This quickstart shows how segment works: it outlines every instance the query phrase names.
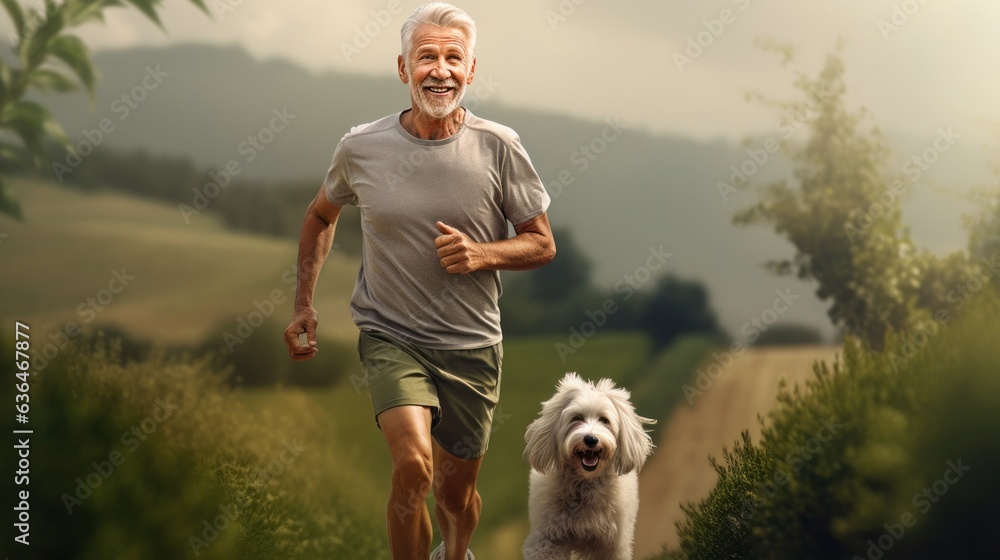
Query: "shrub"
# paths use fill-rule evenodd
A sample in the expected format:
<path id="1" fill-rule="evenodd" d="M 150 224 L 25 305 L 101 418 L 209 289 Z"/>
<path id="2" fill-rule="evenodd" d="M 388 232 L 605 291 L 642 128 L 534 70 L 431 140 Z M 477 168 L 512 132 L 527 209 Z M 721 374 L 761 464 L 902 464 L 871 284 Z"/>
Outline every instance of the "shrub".
<path id="1" fill-rule="evenodd" d="M 811 326 L 796 324 L 777 324 L 770 327 L 763 332 L 754 344 L 756 346 L 778 346 L 822 344 L 823 340 L 819 330 Z"/>
<path id="2" fill-rule="evenodd" d="M 714 465 L 720 479 L 706 501 L 684 507 L 687 517 L 678 525 L 681 550 L 664 554 L 661 558 L 838 559 L 991 557 L 995 547 L 988 529 L 1000 521 L 994 502 L 1000 487 L 993 474 L 1000 465 L 1000 446 L 989 428 L 1000 424 L 1000 414 L 994 404 L 1000 399 L 1000 381 L 994 369 L 1000 358 L 998 314 L 1000 302 L 985 293 L 958 320 L 949 325 L 929 322 L 904 337 L 890 336 L 884 353 L 874 353 L 848 341 L 842 363 L 815 366 L 816 379 L 804 389 L 783 390 L 775 407 L 768 415 L 759 444 L 752 443 L 747 434 Z"/>
<path id="3" fill-rule="evenodd" d="M 354 477 L 328 441 L 319 439 L 317 423 L 323 415 L 302 393 L 288 395 L 294 405 L 278 416 L 245 409 L 223 376 L 212 370 L 209 359 L 168 358 L 159 350 L 140 362 L 124 362 L 118 346 L 100 341 L 94 349 L 68 348 L 40 374 L 31 376 L 31 477 L 32 553 L 41 558 L 100 558 L 135 559 L 224 558 L 257 559 L 385 557 L 382 522 L 354 515 L 346 505 Z M 14 490 L 12 476 L 7 490 Z"/>

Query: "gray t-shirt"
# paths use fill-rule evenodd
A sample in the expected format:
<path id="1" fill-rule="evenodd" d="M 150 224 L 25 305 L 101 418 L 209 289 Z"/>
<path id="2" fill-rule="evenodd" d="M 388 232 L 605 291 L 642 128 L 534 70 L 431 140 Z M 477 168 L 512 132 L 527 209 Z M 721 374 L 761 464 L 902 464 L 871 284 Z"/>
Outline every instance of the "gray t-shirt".
<path id="1" fill-rule="evenodd" d="M 467 110 L 459 132 L 444 140 L 422 140 L 411 135 L 400 125 L 401 112 L 355 128 L 339 142 L 324 184 L 327 199 L 336 206 L 356 205 L 361 211 L 363 242 L 362 262 L 351 301 L 352 318 L 358 327 L 379 330 L 406 341 L 432 349 L 468 349 L 494 345 L 502 339 L 498 302 L 502 289 L 498 271 L 479 271 L 468 274 L 449 274 L 440 264 L 434 241 L 441 234 L 435 225 L 438 220 L 457 229 L 478 243 L 508 239 L 508 222 L 518 225 L 546 212 L 550 199 L 516 133 L 508 127 L 477 117 Z"/>

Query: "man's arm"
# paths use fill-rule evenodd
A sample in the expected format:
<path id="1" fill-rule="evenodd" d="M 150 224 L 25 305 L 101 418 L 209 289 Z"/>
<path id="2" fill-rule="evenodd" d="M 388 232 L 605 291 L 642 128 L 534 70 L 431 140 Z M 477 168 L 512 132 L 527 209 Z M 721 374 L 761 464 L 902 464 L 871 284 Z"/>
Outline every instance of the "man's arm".
<path id="1" fill-rule="evenodd" d="M 326 197 L 325 191 L 322 187 L 308 207 L 305 216 L 300 236 L 297 261 L 297 283 L 293 317 L 284 334 L 284 339 L 291 358 L 295 360 L 308 360 L 317 354 L 316 341 L 317 314 L 313 304 L 314 291 L 320 272 L 332 246 L 337 222 L 342 208 L 331 203 Z M 306 333 L 308 345 L 300 346 L 298 338 L 301 333 Z"/>
<path id="2" fill-rule="evenodd" d="M 546 213 L 542 212 L 539 216 L 515 226 L 516 236 L 509 239 L 487 243 L 476 243 L 456 229 L 441 222 L 436 224 L 442 235 L 436 238 L 435 242 L 441 266 L 445 267 L 450 274 L 464 274 L 480 270 L 527 270 L 539 267 L 549 262 L 555 257 L 556 248 Z"/>

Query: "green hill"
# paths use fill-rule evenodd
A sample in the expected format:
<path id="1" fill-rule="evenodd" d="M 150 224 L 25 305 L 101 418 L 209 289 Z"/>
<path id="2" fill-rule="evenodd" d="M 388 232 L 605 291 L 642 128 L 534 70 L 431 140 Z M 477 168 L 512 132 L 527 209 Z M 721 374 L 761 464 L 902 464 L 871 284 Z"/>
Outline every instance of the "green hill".
<path id="1" fill-rule="evenodd" d="M 270 310 L 276 321 L 285 323 L 290 315 L 295 288 L 293 280 L 296 251 L 294 242 L 228 232 L 210 213 L 186 225 L 175 206 L 107 193 L 89 194 L 45 183 L 22 181 L 13 184 L 24 205 L 27 219 L 22 223 L 0 216 L 0 232 L 8 235 L 0 240 L 0 282 L 5 292 L 0 317 L 29 323 L 39 337 L 64 331 L 69 320 L 84 328 L 110 324 L 121 325 L 130 335 L 166 344 L 197 342 L 218 326 L 231 324 L 234 333 L 239 319 Z M 346 306 L 359 262 L 336 254 L 327 262 L 317 290 L 321 337 L 351 340 L 357 335 Z"/>

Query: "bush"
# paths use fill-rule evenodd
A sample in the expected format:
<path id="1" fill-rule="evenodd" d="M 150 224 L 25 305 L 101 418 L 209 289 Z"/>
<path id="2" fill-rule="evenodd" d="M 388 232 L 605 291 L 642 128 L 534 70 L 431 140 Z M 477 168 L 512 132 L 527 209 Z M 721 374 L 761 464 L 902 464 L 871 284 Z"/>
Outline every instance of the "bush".
<path id="1" fill-rule="evenodd" d="M 818 329 L 809 326 L 796 324 L 777 324 L 770 327 L 762 333 L 754 344 L 756 346 L 799 345 L 822 344 L 822 336 Z"/>
<path id="2" fill-rule="evenodd" d="M 681 550 L 667 553 L 661 558 L 809 559 L 879 558 L 891 551 L 896 558 L 991 557 L 996 548 L 990 530 L 1000 519 L 994 504 L 1000 485 L 993 474 L 1000 465 L 1000 446 L 988 427 L 1000 425 L 1000 380 L 994 370 L 1000 358 L 998 314 L 1000 302 L 984 293 L 960 320 L 949 326 L 929 322 L 905 337 L 890 336 L 884 353 L 873 353 L 849 341 L 842 364 L 815 366 L 816 378 L 805 389 L 783 390 L 763 429 L 760 444 L 753 444 L 747 435 L 713 465 L 720 476 L 717 485 L 704 502 L 684 507 L 688 517 L 678 525 Z"/>
<path id="3" fill-rule="evenodd" d="M 216 367 L 232 369 L 231 379 L 234 384 L 251 387 L 282 385 L 306 387 L 319 387 L 330 386 L 348 379 L 351 375 L 360 373 L 358 356 L 355 348 L 349 344 L 327 339 L 318 340 L 318 346 L 321 350 L 313 359 L 303 362 L 295 362 L 289 359 L 283 339 L 286 324 L 268 318 L 244 340 L 233 334 L 234 329 L 232 321 L 221 325 L 201 343 L 198 353 L 212 353 L 217 357 Z"/>
<path id="4" fill-rule="evenodd" d="M 342 463 L 330 442 L 318 437 L 317 420 L 324 415 L 301 393 L 289 396 L 295 405 L 278 417 L 248 411 L 207 359 L 167 358 L 158 350 L 141 362 L 123 362 L 118 346 L 100 341 L 94 350 L 68 348 L 40 374 L 31 375 L 31 550 L 38 558 L 125 559 L 233 558 L 256 559 L 386 557 L 381 520 L 359 518 L 345 505 L 356 475 Z M 7 481 L 8 492 L 15 490 L 12 476 Z M 10 344 L 4 344 L 3 354 L 9 357 Z"/>

